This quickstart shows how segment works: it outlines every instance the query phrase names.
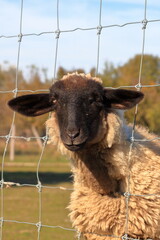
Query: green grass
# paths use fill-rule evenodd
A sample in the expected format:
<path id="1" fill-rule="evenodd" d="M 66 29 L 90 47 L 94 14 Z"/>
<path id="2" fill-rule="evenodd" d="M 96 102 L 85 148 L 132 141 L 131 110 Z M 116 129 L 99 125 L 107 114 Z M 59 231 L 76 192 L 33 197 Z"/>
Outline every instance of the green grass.
<path id="1" fill-rule="evenodd" d="M 26 222 L 37 223 L 39 220 L 39 196 L 38 189 L 31 187 L 16 187 L 14 188 L 10 188 L 4 189 L 4 219 L 10 220 L 14 220 L 22 222 Z M 69 202 L 70 196 L 71 191 L 67 191 L 56 189 L 48 189 L 44 188 L 42 191 L 42 224 L 52 226 L 62 226 L 68 228 L 72 228 L 68 215 L 69 212 L 66 208 Z M 36 226 L 20 223 L 8 223 L 4 222 L 3 229 L 3 240 L 10 240 L 14 239 L 19 240 L 38 239 L 37 238 L 38 231 Z M 58 240 L 69 240 L 74 239 L 75 233 L 70 231 L 63 230 L 59 228 L 54 228 L 42 227 L 40 234 L 40 239 L 43 240 L 57 239 Z M 72 187 L 72 185 L 68 183 L 66 185 L 64 182 L 63 186 L 68 187 Z"/>
<path id="2" fill-rule="evenodd" d="M 9 220 L 13 220 L 23 222 L 37 223 L 39 220 L 39 193 L 37 187 L 21 187 L 12 187 L 3 189 L 4 195 L 4 219 Z M 67 191 L 59 189 L 42 188 L 42 214 L 41 219 L 43 225 L 56 226 L 60 226 L 68 228 L 72 228 L 68 215 L 69 213 L 67 207 L 69 204 L 71 191 Z M 49 150 L 44 153 L 39 169 L 39 177 L 42 185 L 51 186 L 72 188 L 72 181 L 69 161 L 63 157 Z M 40 155 L 39 150 L 37 153 L 29 152 L 19 152 L 17 153 L 13 162 L 9 161 L 8 152 L 5 158 L 4 171 L 4 181 L 20 183 L 21 184 L 25 183 L 30 184 L 37 184 L 37 166 Z M 23 240 L 38 239 L 38 232 L 36 226 L 23 223 L 4 222 L 3 227 L 3 240 Z M 57 227 L 57 228 L 42 227 L 40 233 L 40 240 L 70 240 L 75 239 L 76 232 L 67 231 Z"/>
<path id="3" fill-rule="evenodd" d="M 35 141 L 31 142 L 24 141 L 20 140 L 16 140 L 15 143 L 15 157 L 14 162 L 30 162 L 35 163 L 38 161 L 42 151 L 39 147 Z M 47 144 L 45 147 L 44 152 L 42 158 L 42 162 L 45 163 L 61 162 L 65 162 L 68 160 L 58 152 L 56 147 L 51 144 Z M 0 153 L 1 157 L 3 155 L 3 151 L 5 147 L 5 141 L 1 139 L 0 140 Z M 7 150 L 5 158 L 5 159 L 8 163 L 9 159 L 10 145 L 9 143 Z"/>

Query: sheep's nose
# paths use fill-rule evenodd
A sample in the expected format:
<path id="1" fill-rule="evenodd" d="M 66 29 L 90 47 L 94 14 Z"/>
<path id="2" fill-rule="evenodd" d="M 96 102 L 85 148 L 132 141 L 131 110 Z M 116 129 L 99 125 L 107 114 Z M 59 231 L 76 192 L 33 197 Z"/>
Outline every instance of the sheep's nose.
<path id="1" fill-rule="evenodd" d="M 79 136 L 80 130 L 78 129 L 71 129 L 73 130 L 68 129 L 67 131 L 67 135 L 73 140 L 74 139 L 78 136 Z"/>

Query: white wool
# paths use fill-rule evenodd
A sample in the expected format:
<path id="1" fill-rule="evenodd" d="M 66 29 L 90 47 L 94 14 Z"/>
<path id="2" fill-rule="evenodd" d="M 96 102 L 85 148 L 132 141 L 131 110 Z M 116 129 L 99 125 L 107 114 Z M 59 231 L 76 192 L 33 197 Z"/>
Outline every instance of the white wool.
<path id="1" fill-rule="evenodd" d="M 73 72 L 75 73 L 67 73 L 67 74 L 63 76 L 61 80 L 66 80 L 70 78 L 70 76 L 80 76 L 87 79 L 91 79 L 102 84 L 102 80 L 100 78 L 96 77 L 92 77 L 90 73 L 87 74 L 83 73 Z"/>

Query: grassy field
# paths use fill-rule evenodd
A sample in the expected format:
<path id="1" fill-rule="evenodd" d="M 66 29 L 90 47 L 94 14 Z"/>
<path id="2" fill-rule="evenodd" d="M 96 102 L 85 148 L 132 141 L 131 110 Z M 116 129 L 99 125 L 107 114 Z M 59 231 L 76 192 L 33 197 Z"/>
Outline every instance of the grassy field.
<path id="1" fill-rule="evenodd" d="M 39 197 L 40 195 L 36 187 L 28 187 L 24 186 L 22 187 L 11 187 L 3 189 L 4 197 L 4 219 L 14 221 L 27 222 L 36 224 L 39 220 Z M 42 204 L 41 219 L 43 225 L 54 226 L 61 226 L 67 228 L 72 228 L 68 215 L 69 213 L 67 207 L 69 203 L 70 195 L 73 191 L 49 188 L 42 188 L 41 196 L 42 198 Z M 37 184 L 37 178 L 36 174 L 37 170 L 37 165 L 40 154 L 39 152 L 30 152 L 27 149 L 27 152 L 23 151 L 16 153 L 14 161 L 10 163 L 8 151 L 6 155 L 4 167 L 4 182 L 14 182 L 22 184 Z M 4 222 L 3 227 L 3 240 L 26 240 L 30 239 L 51 240 L 51 239 L 58 240 L 70 240 L 75 239 L 76 233 L 75 231 L 67 231 L 57 227 L 53 228 L 47 227 L 42 227 L 40 233 L 40 238 L 38 238 L 38 230 L 37 226 L 31 224 L 11 222 Z M 50 187 L 58 187 L 62 186 L 68 188 L 72 188 L 72 180 L 69 161 L 54 152 L 54 155 L 50 149 L 44 153 L 39 170 L 39 178 L 43 185 Z"/>
<path id="2" fill-rule="evenodd" d="M 17 187 L 15 188 L 8 188 L 4 190 L 4 219 L 9 220 L 14 220 L 22 222 L 38 223 L 39 219 L 39 194 L 37 189 L 33 187 Z M 71 228 L 71 224 L 68 215 L 69 212 L 66 208 L 69 202 L 70 195 L 70 191 L 66 191 L 55 189 L 48 189 L 44 188 L 42 191 L 42 224 L 52 226 L 61 226 Z M 3 239 L 6 240 L 20 240 L 37 239 L 38 231 L 37 227 L 32 225 L 20 223 L 11 223 L 5 222 L 3 228 Z M 69 240 L 74 239 L 75 233 L 73 232 L 63 230 L 59 228 L 54 228 L 42 227 L 40 234 L 40 239 L 43 240 L 57 239 L 58 240 Z M 71 184 L 64 184 L 62 186 L 71 187 Z"/>

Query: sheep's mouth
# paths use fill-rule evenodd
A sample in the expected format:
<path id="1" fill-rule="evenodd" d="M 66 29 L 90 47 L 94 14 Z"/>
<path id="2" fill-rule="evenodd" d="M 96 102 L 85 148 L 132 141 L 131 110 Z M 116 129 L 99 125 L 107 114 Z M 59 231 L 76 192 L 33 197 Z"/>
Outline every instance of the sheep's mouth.
<path id="1" fill-rule="evenodd" d="M 71 144 L 69 145 L 64 143 L 65 147 L 69 150 L 72 151 L 77 151 L 82 149 L 86 143 L 87 142 L 84 142 L 80 144 Z"/>

